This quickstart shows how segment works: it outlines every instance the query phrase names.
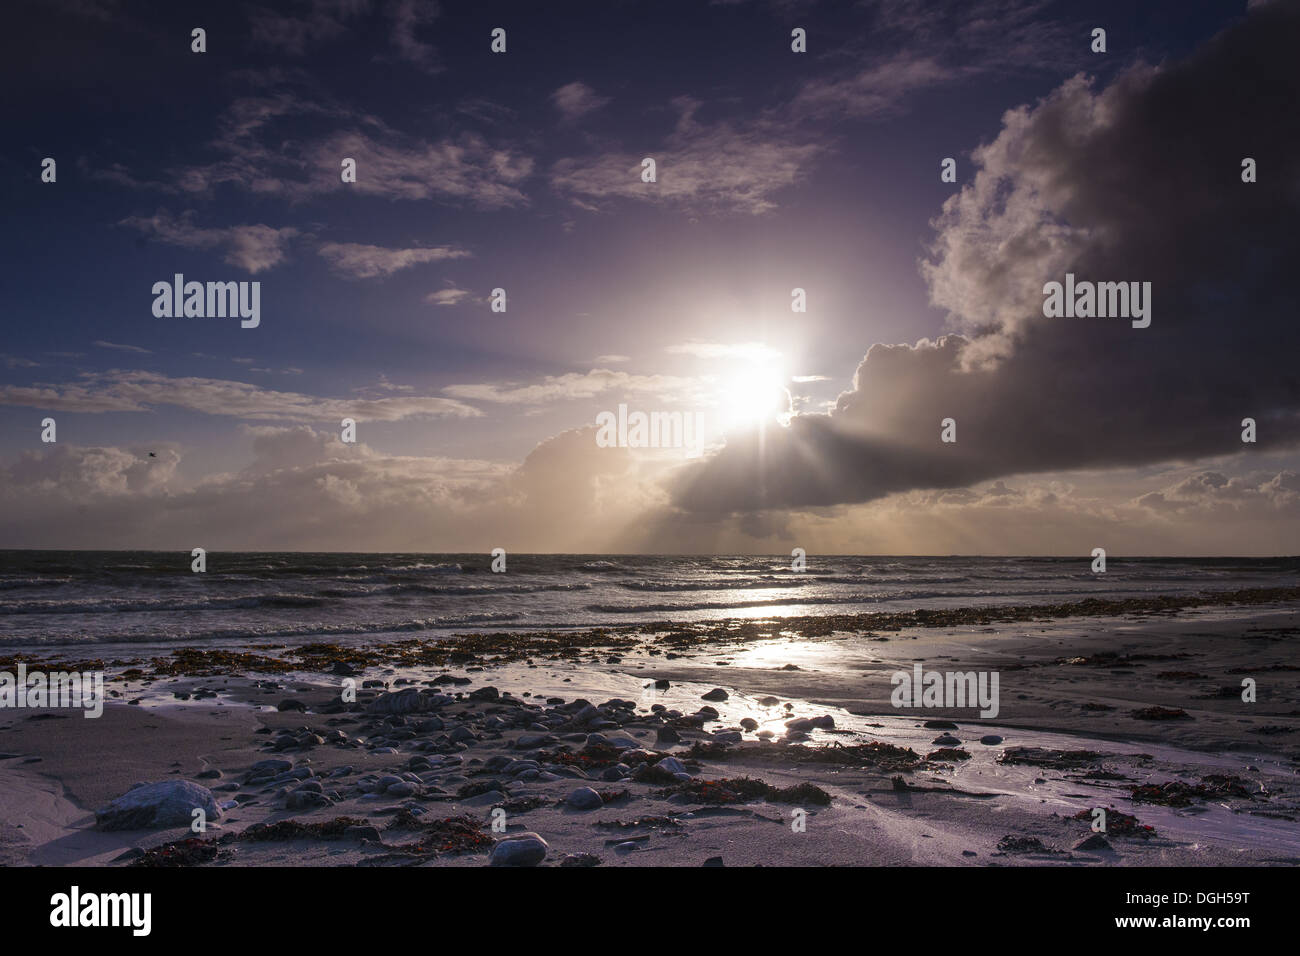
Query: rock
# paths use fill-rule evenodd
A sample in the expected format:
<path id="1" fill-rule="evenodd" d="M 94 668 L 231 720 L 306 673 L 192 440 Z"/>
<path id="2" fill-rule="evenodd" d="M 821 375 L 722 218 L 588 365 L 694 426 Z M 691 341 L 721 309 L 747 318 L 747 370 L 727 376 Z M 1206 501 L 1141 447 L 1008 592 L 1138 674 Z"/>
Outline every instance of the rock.
<path id="1" fill-rule="evenodd" d="M 352 676 L 360 672 L 354 667 L 346 662 L 338 661 L 333 666 L 331 673 L 335 675 L 346 676 Z"/>
<path id="2" fill-rule="evenodd" d="M 755 719 L 746 717 L 740 721 L 740 725 L 743 730 L 752 732 L 758 729 L 758 723 Z"/>
<path id="3" fill-rule="evenodd" d="M 306 711 L 306 705 L 300 700 L 290 698 L 280 701 L 276 709 L 281 712 L 292 711 Z"/>
<path id="4" fill-rule="evenodd" d="M 950 734 L 942 734 L 932 741 L 933 745 L 944 747 L 952 747 L 960 745 L 962 741 Z"/>
<path id="5" fill-rule="evenodd" d="M 527 831 L 504 839 L 494 845 L 489 858 L 489 866 L 536 866 L 544 860 L 550 845 L 535 832 Z"/>
<path id="6" fill-rule="evenodd" d="M 406 781 L 402 781 L 388 787 L 385 791 L 386 795 L 397 797 L 407 797 L 415 795 L 420 792 L 420 787 L 412 782 Z"/>
<path id="7" fill-rule="evenodd" d="M 725 865 L 722 856 L 715 856 L 708 858 L 703 862 L 702 866 L 707 867 L 724 867 Z"/>
<path id="8" fill-rule="evenodd" d="M 604 802 L 599 793 L 590 787 L 583 787 L 575 790 L 567 796 L 565 803 L 568 807 L 578 810 L 592 810 L 602 807 Z"/>
<path id="9" fill-rule="evenodd" d="M 195 780 L 220 779 L 222 775 L 221 771 L 217 769 L 207 769 L 195 775 Z"/>
<path id="10" fill-rule="evenodd" d="M 829 715 L 823 715 L 818 717 L 808 718 L 797 718 L 790 720 L 785 723 L 787 730 L 796 733 L 806 733 L 814 729 L 833 729 L 835 720 Z"/>
<path id="11" fill-rule="evenodd" d="M 424 694 L 419 688 L 409 687 L 401 690 L 382 694 L 370 703 L 366 709 L 369 714 L 399 714 L 416 713 L 434 709 L 442 699 L 440 695 Z"/>
<path id="12" fill-rule="evenodd" d="M 1089 836 L 1078 843 L 1074 845 L 1073 849 L 1077 850 L 1094 851 L 1111 851 L 1113 848 L 1109 841 L 1101 833 L 1094 833 Z"/>
<path id="13" fill-rule="evenodd" d="M 286 796 L 286 810 L 308 810 L 331 806 L 333 802 L 323 794 L 312 790 L 295 790 Z"/>
<path id="14" fill-rule="evenodd" d="M 757 698 L 756 702 L 761 706 L 770 707 L 778 705 L 780 702 L 779 698 L 771 696 L 765 696 L 763 697 Z"/>
<path id="15" fill-rule="evenodd" d="M 981 737 L 979 742 L 984 745 L 992 746 L 997 745 L 1002 743 L 1004 738 L 997 735 L 990 734 Z"/>
<path id="16" fill-rule="evenodd" d="M 658 728 L 656 735 L 656 741 L 661 744 L 666 743 L 677 743 L 681 741 L 681 736 L 677 730 L 670 726 L 665 725 Z"/>
<path id="17" fill-rule="evenodd" d="M 189 827 L 193 821 L 193 809 L 203 809 L 208 823 L 222 816 L 222 811 L 212 792 L 204 786 L 185 780 L 170 780 L 137 786 L 95 812 L 97 830 L 116 830 L 154 829 L 168 827 Z"/>
<path id="18" fill-rule="evenodd" d="M 493 686 L 486 686 L 475 690 L 468 695 L 469 700 L 489 700 L 494 701 L 500 699 L 500 694 L 497 688 Z"/>
<path id="19" fill-rule="evenodd" d="M 702 695 L 703 700 L 715 702 L 727 700 L 729 696 L 728 692 L 721 688 L 716 688 Z"/>
<path id="20" fill-rule="evenodd" d="M 681 761 L 674 757 L 665 757 L 659 761 L 654 765 L 656 769 L 662 770 L 674 774 L 686 773 L 686 768 Z"/>
<path id="21" fill-rule="evenodd" d="M 492 790 L 461 800 L 460 803 L 465 806 L 471 807 L 486 806 L 494 806 L 498 804 L 504 803 L 507 798 L 504 792 L 497 790 Z"/>
<path id="22" fill-rule="evenodd" d="M 559 864 L 562 867 L 591 867 L 601 865 L 602 861 L 598 856 L 588 853 L 566 855 Z"/>
<path id="23" fill-rule="evenodd" d="M 958 729 L 958 725 L 952 721 L 937 719 L 924 721 L 923 727 L 927 729 L 952 730 Z"/>

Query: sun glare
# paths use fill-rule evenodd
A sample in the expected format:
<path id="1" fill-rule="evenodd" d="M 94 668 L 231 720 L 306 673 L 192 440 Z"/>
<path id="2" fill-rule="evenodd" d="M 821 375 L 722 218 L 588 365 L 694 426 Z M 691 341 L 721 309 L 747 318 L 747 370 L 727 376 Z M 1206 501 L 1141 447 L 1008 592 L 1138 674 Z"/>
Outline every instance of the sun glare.
<path id="1" fill-rule="evenodd" d="M 750 427 L 775 421 L 789 410 L 789 397 L 785 387 L 785 378 L 777 366 L 766 364 L 748 364 L 723 378 L 719 384 L 719 410 L 723 427 L 729 429 Z"/>

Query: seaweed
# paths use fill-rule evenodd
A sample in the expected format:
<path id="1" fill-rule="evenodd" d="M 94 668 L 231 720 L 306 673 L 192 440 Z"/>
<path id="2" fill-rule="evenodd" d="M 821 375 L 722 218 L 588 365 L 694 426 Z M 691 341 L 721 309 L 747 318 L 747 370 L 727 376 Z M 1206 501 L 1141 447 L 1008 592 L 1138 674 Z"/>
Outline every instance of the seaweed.
<path id="1" fill-rule="evenodd" d="M 182 867 L 207 863 L 229 855 L 218 844 L 217 840 L 202 840 L 195 837 L 168 843 L 146 850 L 128 865 L 134 867 Z"/>
<path id="2" fill-rule="evenodd" d="M 239 834 L 238 839 L 259 842 L 304 839 L 334 840 L 343 838 L 347 829 L 354 826 L 368 826 L 367 820 L 357 818 L 340 816 L 325 821 L 313 822 L 303 822 L 296 819 L 288 819 L 275 822 L 254 824 Z"/>
<path id="3" fill-rule="evenodd" d="M 747 802 L 758 799 L 774 802 L 798 804 L 805 803 L 826 806 L 831 803 L 831 797 L 827 792 L 812 784 L 804 783 L 785 788 L 777 788 L 763 781 L 747 777 L 713 780 L 691 780 L 658 792 L 657 796 L 666 797 L 682 794 L 699 803 L 708 804 L 727 804 Z"/>

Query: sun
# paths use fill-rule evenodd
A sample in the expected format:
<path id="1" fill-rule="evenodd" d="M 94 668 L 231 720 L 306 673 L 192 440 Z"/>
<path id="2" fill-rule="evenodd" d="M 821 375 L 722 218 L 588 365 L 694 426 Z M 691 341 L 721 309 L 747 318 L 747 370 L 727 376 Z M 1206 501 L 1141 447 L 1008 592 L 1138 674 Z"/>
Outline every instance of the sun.
<path id="1" fill-rule="evenodd" d="M 724 429 L 733 430 L 767 424 L 781 419 L 789 413 L 790 397 L 786 387 L 786 379 L 775 364 L 747 364 L 747 365 L 723 377 L 718 385 L 718 405 L 721 422 Z"/>

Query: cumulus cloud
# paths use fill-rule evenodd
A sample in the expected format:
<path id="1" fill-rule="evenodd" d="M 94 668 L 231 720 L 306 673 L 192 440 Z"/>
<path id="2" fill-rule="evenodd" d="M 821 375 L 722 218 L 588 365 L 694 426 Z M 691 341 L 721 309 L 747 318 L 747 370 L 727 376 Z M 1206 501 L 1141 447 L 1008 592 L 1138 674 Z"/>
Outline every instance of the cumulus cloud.
<path id="1" fill-rule="evenodd" d="M 1230 477 L 1215 471 L 1202 471 L 1189 476 L 1166 488 L 1143 495 L 1137 499 L 1137 504 L 1160 514 L 1184 517 L 1191 512 L 1214 513 L 1238 518 L 1242 515 L 1300 517 L 1300 475 L 1288 470 L 1261 477 L 1241 475 Z"/>
<path id="2" fill-rule="evenodd" d="M 931 255 L 922 265 L 934 302 L 945 308 L 959 333 L 913 345 L 874 345 L 829 415 L 797 415 L 788 427 L 737 439 L 681 481 L 675 499 L 689 510 L 724 511 L 859 502 L 915 488 L 948 488 L 1017 473 L 1159 462 L 1240 453 L 1241 418 L 1259 421 L 1259 448 L 1291 446 L 1300 438 L 1300 386 L 1292 368 L 1300 343 L 1290 265 L 1300 260 L 1300 234 L 1292 227 L 1300 205 L 1300 129 L 1289 119 L 1300 90 L 1300 75 L 1284 66 L 1300 37 L 1300 10 L 1266 5 L 1180 63 L 1129 69 L 1103 90 L 1076 76 L 1038 103 L 1007 112 L 1000 135 L 974 153 L 978 174 L 943 206 Z M 1152 326 L 1134 330 L 1126 319 L 1044 318 L 1043 283 L 1062 280 L 1068 270 L 1082 280 L 1152 282 Z M 1240 181 L 1242 156 L 1253 156 L 1270 173 L 1251 185 Z M 940 421 L 956 419 L 957 443 L 940 443 Z"/>
<path id="3" fill-rule="evenodd" d="M 520 551 L 613 551 L 656 496 L 652 486 L 639 483 L 626 449 L 598 449 L 592 428 L 569 431 L 542 442 L 518 467 L 489 461 L 385 455 L 361 444 L 344 446 L 332 435 L 300 426 L 248 428 L 253 460 L 238 470 L 187 481 L 176 476 L 179 453 L 168 448 L 155 460 L 128 449 L 60 446 L 25 453 L 14 463 L 0 465 L 0 534 L 10 546 L 190 548 L 197 539 L 212 549 L 339 549 L 427 551 L 433 548 L 487 552 L 497 545 Z"/>

